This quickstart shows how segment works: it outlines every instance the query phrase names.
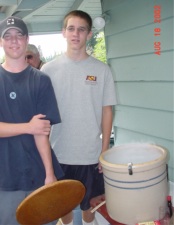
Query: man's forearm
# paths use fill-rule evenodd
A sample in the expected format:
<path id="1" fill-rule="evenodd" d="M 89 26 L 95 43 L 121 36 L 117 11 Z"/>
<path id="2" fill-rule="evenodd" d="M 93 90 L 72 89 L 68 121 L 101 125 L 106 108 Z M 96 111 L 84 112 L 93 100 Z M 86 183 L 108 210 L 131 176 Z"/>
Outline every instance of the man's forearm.
<path id="1" fill-rule="evenodd" d="M 34 116 L 33 116 L 31 120 L 29 122 L 25 123 L 10 123 L 0 122 L 0 136 L 1 138 L 8 137 L 17 136 L 22 134 L 26 134 L 37 135 L 35 134 L 44 135 L 49 135 L 51 127 L 50 122 L 49 120 L 45 120 L 45 115 L 39 114 Z"/>
<path id="2" fill-rule="evenodd" d="M 30 127 L 29 128 L 28 123 L 20 123 L 14 124 L 16 123 L 8 123 L 0 122 L 0 136 L 1 138 L 8 137 L 16 136 L 18 135 L 25 134 L 29 133 Z"/>
<path id="3" fill-rule="evenodd" d="M 102 152 L 107 150 L 109 147 L 110 142 L 110 138 L 112 127 L 112 117 L 113 119 L 112 110 L 112 106 L 105 106 L 104 108 L 103 106 L 102 121 Z"/>
<path id="4" fill-rule="evenodd" d="M 45 168 L 46 178 L 44 179 L 46 179 L 45 183 L 50 183 L 56 181 L 55 174 L 54 176 L 54 171 L 52 162 L 51 149 L 49 141 L 49 137 L 44 135 L 34 135 L 35 142 L 40 155 Z"/>

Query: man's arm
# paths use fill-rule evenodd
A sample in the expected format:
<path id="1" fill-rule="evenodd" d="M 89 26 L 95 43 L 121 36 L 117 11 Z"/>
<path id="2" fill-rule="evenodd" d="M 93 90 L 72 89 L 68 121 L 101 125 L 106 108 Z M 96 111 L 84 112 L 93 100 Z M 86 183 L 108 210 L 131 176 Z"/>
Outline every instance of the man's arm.
<path id="1" fill-rule="evenodd" d="M 113 120 L 112 106 L 104 106 L 102 112 L 102 152 L 106 151 L 109 147 L 110 142 L 110 138 L 112 127 L 112 118 Z"/>
<path id="2" fill-rule="evenodd" d="M 57 178 L 55 176 L 52 162 L 51 149 L 49 139 L 49 137 L 44 135 L 34 135 L 35 142 L 40 155 L 45 168 L 46 177 L 45 180 L 45 184 L 48 184 L 57 181 Z"/>
<path id="3" fill-rule="evenodd" d="M 101 153 L 107 150 L 108 150 L 110 142 L 110 138 L 112 127 L 112 118 L 113 120 L 112 106 L 104 106 L 102 110 L 102 151 Z M 101 171 L 102 173 L 102 169 L 100 163 L 98 167 L 100 173 Z"/>
<path id="4" fill-rule="evenodd" d="M 0 136 L 1 138 L 6 137 L 10 137 L 19 135 L 24 134 L 30 134 L 34 135 L 36 134 L 45 135 L 49 135 L 51 127 L 50 122 L 49 120 L 45 120 L 43 119 L 47 116 L 40 114 L 39 114 L 35 116 L 27 123 L 8 123 L 0 122 Z"/>

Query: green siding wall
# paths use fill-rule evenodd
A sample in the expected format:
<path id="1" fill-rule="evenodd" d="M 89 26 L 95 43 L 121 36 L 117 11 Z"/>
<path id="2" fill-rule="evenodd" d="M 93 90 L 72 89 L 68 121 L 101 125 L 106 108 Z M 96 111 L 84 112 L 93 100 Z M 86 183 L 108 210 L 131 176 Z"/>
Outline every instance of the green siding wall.
<path id="1" fill-rule="evenodd" d="M 169 162 L 169 179 L 174 182 L 174 135 L 173 131 L 174 123 L 174 98 L 173 53 L 174 49 L 173 44 L 173 26 L 174 22 L 173 11 L 173 0 L 158 0 L 154 1 L 150 0 L 101 0 L 103 13 L 108 14 L 110 19 L 106 24 L 105 29 L 105 34 L 107 53 L 108 64 L 110 65 L 115 81 L 118 104 L 115 108 L 115 114 L 113 124 L 115 135 L 115 145 L 136 142 L 147 142 L 159 145 L 168 150 Z M 154 23 L 154 6 L 157 5 L 161 7 L 161 23 Z M 161 42 L 161 55 L 154 54 L 154 42 Z M 154 36 L 154 29 L 159 27 L 161 29 L 160 36 Z"/>

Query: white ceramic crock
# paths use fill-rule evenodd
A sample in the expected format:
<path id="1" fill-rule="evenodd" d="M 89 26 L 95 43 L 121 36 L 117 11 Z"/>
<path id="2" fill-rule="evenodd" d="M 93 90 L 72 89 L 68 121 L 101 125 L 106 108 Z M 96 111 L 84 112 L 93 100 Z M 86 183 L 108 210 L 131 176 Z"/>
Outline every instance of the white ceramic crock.
<path id="1" fill-rule="evenodd" d="M 112 219 L 124 224 L 134 225 L 140 222 L 150 221 L 162 219 L 164 215 L 160 215 L 159 211 L 160 207 L 166 208 L 166 197 L 168 194 L 168 186 L 166 165 L 167 157 L 167 151 L 159 146 L 140 143 L 142 144 L 127 144 L 114 147 L 103 153 L 100 158 L 101 166 L 102 164 L 105 183 L 106 205 L 108 213 Z"/>

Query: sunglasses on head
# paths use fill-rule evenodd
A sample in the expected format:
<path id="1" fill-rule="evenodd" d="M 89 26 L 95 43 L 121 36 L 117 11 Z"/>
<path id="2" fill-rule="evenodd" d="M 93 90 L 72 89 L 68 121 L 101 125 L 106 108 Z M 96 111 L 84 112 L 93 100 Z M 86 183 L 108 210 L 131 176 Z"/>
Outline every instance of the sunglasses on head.
<path id="1" fill-rule="evenodd" d="M 32 59 L 33 57 L 33 55 L 26 55 L 25 58 L 28 59 Z"/>

